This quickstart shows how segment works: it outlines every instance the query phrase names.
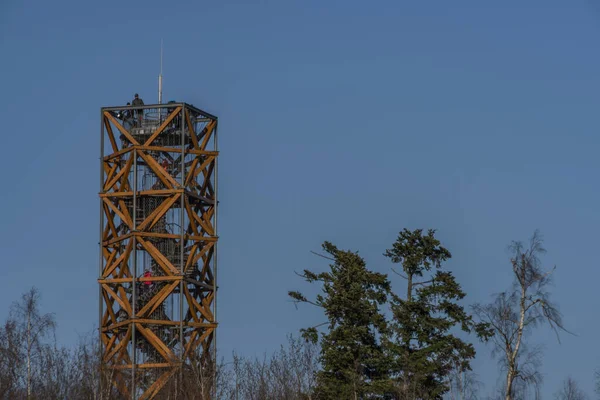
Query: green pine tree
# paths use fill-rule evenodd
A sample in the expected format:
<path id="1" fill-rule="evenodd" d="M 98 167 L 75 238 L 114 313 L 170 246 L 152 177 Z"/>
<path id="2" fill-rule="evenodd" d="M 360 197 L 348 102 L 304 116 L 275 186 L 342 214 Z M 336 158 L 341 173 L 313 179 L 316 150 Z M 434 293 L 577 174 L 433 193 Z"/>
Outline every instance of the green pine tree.
<path id="1" fill-rule="evenodd" d="M 471 317 L 458 302 L 466 296 L 452 274 L 441 269 L 443 262 L 451 258 L 451 254 L 435 237 L 435 231 L 430 229 L 426 235 L 420 229 L 413 231 L 404 229 L 399 235 L 392 248 L 387 250 L 384 255 L 402 266 L 402 273 L 394 271 L 406 280 L 406 297 L 402 298 L 394 293 L 391 297 L 392 320 L 385 343 L 391 362 L 390 372 L 395 398 L 404 400 L 423 399 L 441 399 L 443 394 L 449 390 L 449 376 L 452 370 L 456 368 L 463 371 L 470 370 L 470 361 L 476 356 L 473 345 L 462 340 L 453 334 L 455 326 L 466 332 L 476 331 L 481 337 L 486 338 L 489 332 L 485 324 L 474 324 Z"/>
<path id="2" fill-rule="evenodd" d="M 327 329 L 320 333 L 321 345 L 320 359 L 322 370 L 318 372 L 317 380 L 316 399 L 369 399 L 382 392 L 382 385 L 387 379 L 387 369 L 386 360 L 379 338 L 386 328 L 386 322 L 378 307 L 386 303 L 389 283 L 386 275 L 368 270 L 364 260 L 355 252 L 340 250 L 328 241 L 321 246 L 328 256 L 323 256 L 332 261 L 328 272 L 314 273 L 305 269 L 302 275 L 308 282 L 320 284 L 322 291 L 313 302 L 297 291 L 288 293 L 297 302 L 309 303 L 322 308 L 327 318 Z M 319 340 L 319 331 L 314 327 L 302 330 L 305 338 L 315 341 Z"/>

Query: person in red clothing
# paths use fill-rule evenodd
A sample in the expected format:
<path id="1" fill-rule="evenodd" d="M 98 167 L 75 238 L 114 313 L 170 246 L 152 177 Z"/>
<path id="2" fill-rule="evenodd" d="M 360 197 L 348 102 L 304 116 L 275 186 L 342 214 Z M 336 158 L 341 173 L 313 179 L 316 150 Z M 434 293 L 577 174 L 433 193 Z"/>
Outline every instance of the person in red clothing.
<path id="1" fill-rule="evenodd" d="M 151 272 L 152 271 L 146 270 L 143 275 L 144 278 L 148 278 L 152 276 Z M 147 288 L 152 285 L 152 281 L 148 280 L 144 280 L 143 283 L 146 287 Z"/>

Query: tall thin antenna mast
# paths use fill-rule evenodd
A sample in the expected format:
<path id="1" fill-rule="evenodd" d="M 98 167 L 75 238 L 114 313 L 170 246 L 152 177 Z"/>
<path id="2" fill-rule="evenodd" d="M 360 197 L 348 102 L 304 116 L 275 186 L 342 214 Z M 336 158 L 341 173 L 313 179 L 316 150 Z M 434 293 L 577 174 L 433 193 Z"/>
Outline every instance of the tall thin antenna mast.
<path id="1" fill-rule="evenodd" d="M 163 41 L 161 38 L 160 64 L 160 73 L 158 79 L 158 104 L 162 104 L 162 80 L 163 60 Z"/>

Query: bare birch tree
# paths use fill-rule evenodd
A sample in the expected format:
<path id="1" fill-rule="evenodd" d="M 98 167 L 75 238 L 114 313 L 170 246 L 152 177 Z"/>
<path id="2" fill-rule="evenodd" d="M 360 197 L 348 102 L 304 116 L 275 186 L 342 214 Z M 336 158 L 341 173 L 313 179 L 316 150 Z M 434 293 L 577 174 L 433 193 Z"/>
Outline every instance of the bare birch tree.
<path id="1" fill-rule="evenodd" d="M 475 305 L 474 310 L 481 320 L 490 324 L 495 333 L 492 341 L 506 373 L 505 384 L 505 400 L 515 400 L 516 385 L 533 385 L 537 387 L 541 381 L 541 375 L 538 368 L 541 362 L 541 350 L 537 347 L 528 349 L 525 343 L 526 336 L 534 328 L 546 322 L 559 338 L 559 331 L 565 331 L 561 314 L 555 305 L 551 302 L 548 287 L 551 283 L 553 269 L 545 272 L 542 268 L 539 256 L 546 252 L 542 245 L 542 237 L 537 230 L 530 240 L 529 247 L 525 248 L 521 242 L 513 242 L 510 248 L 512 252 L 511 264 L 514 277 L 514 283 L 511 290 L 498 294 L 492 303 L 485 305 Z"/>
<path id="2" fill-rule="evenodd" d="M 5 322 L 4 327 L 0 327 L 0 399 L 11 398 L 17 398 L 19 391 L 19 381 L 23 364 L 20 355 L 20 351 L 22 344 L 22 337 L 19 333 L 16 322 L 10 319 Z"/>
<path id="3" fill-rule="evenodd" d="M 595 382 L 595 388 L 594 392 L 595 392 L 598 399 L 600 399 L 600 367 L 598 370 L 597 368 L 594 374 Z"/>
<path id="4" fill-rule="evenodd" d="M 450 400 L 478 400 L 479 396 L 479 390 L 483 383 L 477 380 L 477 376 L 473 371 L 466 369 L 459 363 L 458 363 L 449 375 L 449 383 L 450 391 L 445 395 L 445 399 Z"/>
<path id="5" fill-rule="evenodd" d="M 586 394 L 582 391 L 578 384 L 572 377 L 568 377 L 568 378 L 564 380 L 561 389 L 555 393 L 555 400 L 586 400 L 587 398 Z"/>
<path id="6" fill-rule="evenodd" d="M 14 303 L 11 310 L 10 319 L 16 323 L 17 329 L 23 337 L 20 350 L 21 356 L 25 361 L 25 385 L 27 392 L 27 399 L 31 399 L 32 393 L 34 375 L 39 374 L 44 352 L 44 340 L 53 337 L 56 324 L 55 323 L 54 315 L 50 313 L 45 314 L 41 314 L 39 307 L 40 296 L 39 292 L 36 288 L 32 288 L 22 296 L 21 301 Z"/>

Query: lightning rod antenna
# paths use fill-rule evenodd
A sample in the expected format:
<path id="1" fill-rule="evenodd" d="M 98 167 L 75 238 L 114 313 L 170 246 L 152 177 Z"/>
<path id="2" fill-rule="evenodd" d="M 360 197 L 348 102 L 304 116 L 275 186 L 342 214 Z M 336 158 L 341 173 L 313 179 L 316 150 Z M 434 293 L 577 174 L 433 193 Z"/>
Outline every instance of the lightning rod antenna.
<path id="1" fill-rule="evenodd" d="M 160 64 L 160 73 L 158 79 L 158 104 L 162 104 L 162 80 L 163 60 L 163 41 L 161 38 Z"/>

